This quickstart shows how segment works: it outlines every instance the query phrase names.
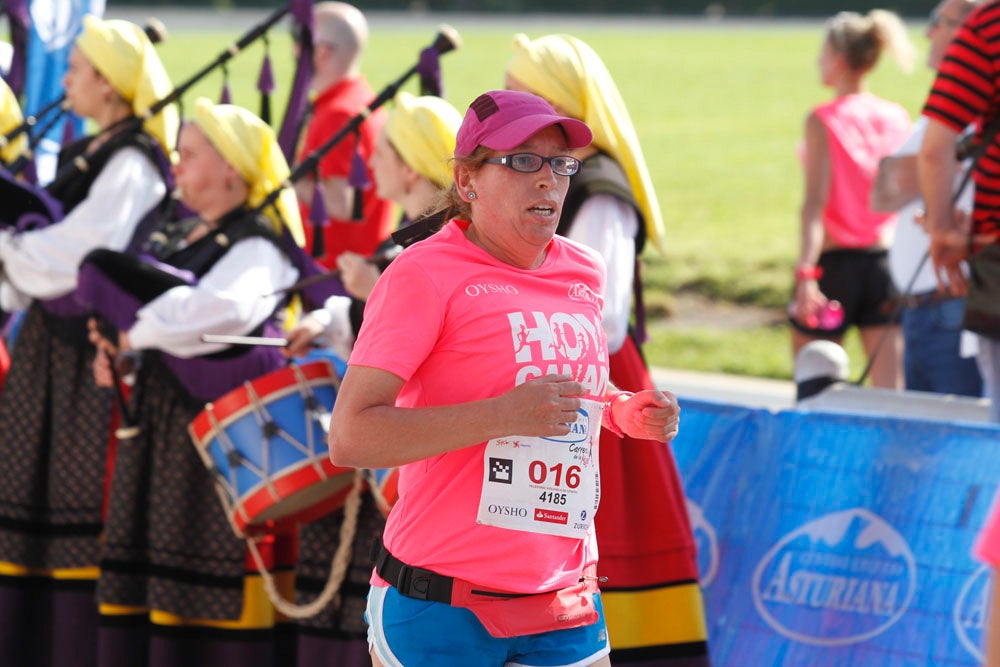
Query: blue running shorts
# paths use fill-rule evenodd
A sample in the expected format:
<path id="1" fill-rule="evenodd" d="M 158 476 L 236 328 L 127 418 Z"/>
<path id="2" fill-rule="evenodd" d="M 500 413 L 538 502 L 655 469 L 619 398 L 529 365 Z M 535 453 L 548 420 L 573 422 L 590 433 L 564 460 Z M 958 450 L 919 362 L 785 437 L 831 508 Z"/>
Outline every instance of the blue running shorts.
<path id="1" fill-rule="evenodd" d="M 586 626 L 508 638 L 496 638 L 489 634 L 470 610 L 438 602 L 419 600 L 401 595 L 396 588 L 371 586 L 369 593 L 366 614 L 369 645 L 385 667 L 468 667 L 472 665 L 487 667 L 584 667 L 611 653 L 600 593 L 594 595 L 593 600 L 599 615 L 598 621 Z"/>

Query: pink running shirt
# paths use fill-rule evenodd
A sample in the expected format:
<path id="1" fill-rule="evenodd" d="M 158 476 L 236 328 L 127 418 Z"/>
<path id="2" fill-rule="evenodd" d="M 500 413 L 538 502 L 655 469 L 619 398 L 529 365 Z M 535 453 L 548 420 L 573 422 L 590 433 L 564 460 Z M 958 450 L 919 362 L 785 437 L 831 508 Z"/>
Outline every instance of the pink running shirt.
<path id="1" fill-rule="evenodd" d="M 363 323 L 349 365 L 374 367 L 395 374 L 406 382 L 397 400 L 398 406 L 417 407 L 462 403 L 497 396 L 523 382 L 548 373 L 568 372 L 587 386 L 587 398 L 602 401 L 608 382 L 607 342 L 601 323 L 605 269 L 598 253 L 561 237 L 554 237 L 542 266 L 533 270 L 519 269 L 501 262 L 465 238 L 465 221 L 453 220 L 436 235 L 405 250 L 384 272 L 367 304 Z M 584 567 L 598 560 L 593 524 L 584 539 L 528 532 L 477 524 L 476 519 L 483 482 L 484 442 L 400 467 L 399 498 L 388 519 L 383 539 L 391 552 L 405 563 L 501 590 L 530 593 L 552 590 L 576 583 Z"/>
<path id="2" fill-rule="evenodd" d="M 973 547 L 973 555 L 979 560 L 995 568 L 1000 568 L 1000 492 L 994 498 L 992 506 L 985 523 L 979 532 Z"/>
<path id="3" fill-rule="evenodd" d="M 830 186 L 823 216 L 825 233 L 841 248 L 864 248 L 877 243 L 886 227 L 895 223 L 895 214 L 876 213 L 869 208 L 869 199 L 880 159 L 893 153 L 904 144 L 911 131 L 911 122 L 905 109 L 898 104 L 884 100 L 870 93 L 860 93 L 840 97 L 826 104 L 816 107 L 814 111 L 826 128 L 831 168 Z"/>

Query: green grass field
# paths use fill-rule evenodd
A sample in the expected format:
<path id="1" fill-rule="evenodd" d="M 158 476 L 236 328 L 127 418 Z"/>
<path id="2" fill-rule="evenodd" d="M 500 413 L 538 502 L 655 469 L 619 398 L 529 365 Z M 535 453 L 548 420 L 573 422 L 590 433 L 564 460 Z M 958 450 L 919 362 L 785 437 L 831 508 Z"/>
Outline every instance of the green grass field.
<path id="1" fill-rule="evenodd" d="M 552 32 L 570 32 L 588 42 L 606 61 L 632 114 L 661 204 L 667 228 L 667 250 L 665 256 L 648 249 L 643 258 L 648 304 L 655 323 L 646 351 L 650 364 L 788 379 L 792 370 L 787 329 L 781 325 L 752 327 L 694 326 L 659 318 L 673 311 L 675 295 L 688 290 L 714 300 L 782 309 L 788 299 L 798 244 L 798 209 L 802 184 L 796 151 L 807 109 L 831 96 L 818 82 L 816 63 L 821 37 L 821 24 L 679 27 L 663 22 L 630 28 L 597 24 L 589 27 L 529 24 L 524 31 L 532 38 Z M 500 86 L 514 31 L 507 20 L 501 28 L 455 25 L 463 37 L 463 48 L 442 58 L 446 96 L 461 112 L 478 93 Z M 374 29 L 363 69 L 377 91 L 396 79 L 415 63 L 419 51 L 433 40 L 434 28 L 414 27 Z M 214 58 L 237 34 L 176 34 L 158 48 L 175 82 L 179 84 Z M 899 102 L 916 117 L 931 82 L 931 73 L 920 64 L 915 72 L 905 75 L 890 60 L 879 64 L 870 81 L 873 92 Z M 253 90 L 263 48 L 258 42 L 229 63 L 234 101 L 255 110 L 259 104 Z M 271 53 L 279 88 L 275 95 L 275 112 L 285 101 L 290 83 L 290 42 L 285 31 L 275 30 L 271 38 Z M 211 74 L 185 98 L 204 95 L 217 100 L 221 87 L 221 74 Z M 857 375 L 865 362 L 853 336 L 847 341 Z M 923 53 L 927 41 L 914 29 L 913 37 Z M 411 80 L 404 88 L 415 92 L 416 82 Z"/>

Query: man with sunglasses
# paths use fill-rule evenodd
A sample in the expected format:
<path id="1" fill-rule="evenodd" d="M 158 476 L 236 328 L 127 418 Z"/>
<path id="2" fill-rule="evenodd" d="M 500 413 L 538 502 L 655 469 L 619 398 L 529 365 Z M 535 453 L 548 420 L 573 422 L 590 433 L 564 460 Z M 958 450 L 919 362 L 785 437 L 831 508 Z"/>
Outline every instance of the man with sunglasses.
<path id="1" fill-rule="evenodd" d="M 904 340 L 904 363 L 905 385 L 908 390 L 956 394 L 977 397 L 982 395 L 982 380 L 969 341 L 970 335 L 962 332 L 962 321 L 965 304 L 963 299 L 938 290 L 931 262 L 926 259 L 930 240 L 917 218 L 924 206 L 917 184 L 916 156 L 926 132 L 928 119 L 922 115 L 915 123 L 911 136 L 897 152 L 881 161 L 871 197 L 871 205 L 874 210 L 886 212 L 899 211 L 896 232 L 888 254 L 889 270 L 902 300 L 894 305 L 898 309 Z M 935 71 L 940 66 L 944 53 L 964 20 L 980 0 L 942 0 L 933 11 L 925 33 L 930 43 L 926 64 Z M 963 192 L 958 204 L 967 210 L 971 207 L 972 189 L 970 185 Z"/>

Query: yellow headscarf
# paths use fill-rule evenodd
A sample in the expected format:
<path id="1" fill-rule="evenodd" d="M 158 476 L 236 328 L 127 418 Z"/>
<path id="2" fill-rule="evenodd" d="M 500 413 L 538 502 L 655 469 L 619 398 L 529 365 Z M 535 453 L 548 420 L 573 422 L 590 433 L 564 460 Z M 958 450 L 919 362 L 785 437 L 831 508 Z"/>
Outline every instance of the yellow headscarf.
<path id="1" fill-rule="evenodd" d="M 102 20 L 88 14 L 83 21 L 83 29 L 75 44 L 94 67 L 132 107 L 135 116 L 142 117 L 154 103 L 167 97 L 173 90 L 173 86 L 151 41 L 139 26 L 124 20 Z M 174 151 L 179 125 L 179 115 L 175 104 L 170 104 L 153 118 L 144 120 L 144 128 L 152 136 L 156 138 L 168 156 Z"/>
<path id="2" fill-rule="evenodd" d="M 13 92 L 2 78 L 0 78 L 0 134 L 6 135 L 22 124 L 23 115 L 17 99 Z M 0 157 L 8 165 L 18 158 L 27 148 L 27 133 L 23 133 L 0 150 Z"/>
<path id="3" fill-rule="evenodd" d="M 223 157 L 241 176 L 250 188 L 247 205 L 252 208 L 260 206 L 272 191 L 282 187 L 281 194 L 272 206 L 267 207 L 263 212 L 272 222 L 276 233 L 281 233 L 283 224 L 287 227 L 298 246 L 304 246 L 305 238 L 295 193 L 291 188 L 282 186 L 291 173 L 271 127 L 251 112 L 241 107 L 225 104 L 215 104 L 205 98 L 198 98 L 195 104 L 194 123 Z"/>
<path id="4" fill-rule="evenodd" d="M 550 35 L 531 41 L 522 33 L 514 36 L 513 55 L 506 71 L 509 75 L 568 115 L 585 122 L 593 132 L 593 146 L 607 153 L 623 168 L 645 221 L 647 237 L 663 253 L 665 232 L 658 202 L 633 124 L 616 85 L 600 57 L 584 42 L 569 35 Z"/>
<path id="5" fill-rule="evenodd" d="M 463 118 L 455 108 L 440 97 L 430 96 L 416 97 L 406 92 L 400 92 L 395 96 L 393 109 L 389 112 L 385 125 L 388 139 L 406 164 L 439 187 L 445 188 L 450 186 L 453 179 L 453 171 L 450 161 L 454 153 L 457 132 Z"/>

